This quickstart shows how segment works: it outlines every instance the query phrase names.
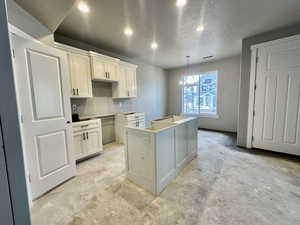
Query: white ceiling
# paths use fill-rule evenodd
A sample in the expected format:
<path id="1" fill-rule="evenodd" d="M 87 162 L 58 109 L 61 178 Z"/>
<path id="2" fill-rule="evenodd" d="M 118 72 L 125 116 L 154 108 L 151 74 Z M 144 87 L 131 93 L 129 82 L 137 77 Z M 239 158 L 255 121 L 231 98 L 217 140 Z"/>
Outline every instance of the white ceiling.
<path id="1" fill-rule="evenodd" d="M 57 32 L 66 36 L 89 43 L 105 50 L 140 59 L 165 68 L 179 67 L 186 63 L 185 55 L 191 55 L 191 63 L 201 62 L 205 56 L 213 55 L 215 59 L 240 54 L 241 50 L 241 40 L 246 37 L 295 23 L 300 21 L 300 0 L 187 0 L 188 4 L 181 9 L 176 7 L 176 0 L 85 0 L 91 9 L 89 14 L 82 14 L 77 8 L 75 3 L 58 28 Z M 44 24 L 52 24 L 56 17 L 54 11 L 48 10 Z M 131 26 L 135 34 L 129 39 L 123 35 L 123 30 L 126 25 Z M 157 41 L 159 47 L 156 51 L 150 50 L 150 45 L 153 40 Z M 196 32 L 196 27 L 202 23 L 206 29 L 200 33 Z M 38 0 L 22 0 L 28 4 L 34 4 Z M 55 1 L 58 5 L 65 1 Z"/>

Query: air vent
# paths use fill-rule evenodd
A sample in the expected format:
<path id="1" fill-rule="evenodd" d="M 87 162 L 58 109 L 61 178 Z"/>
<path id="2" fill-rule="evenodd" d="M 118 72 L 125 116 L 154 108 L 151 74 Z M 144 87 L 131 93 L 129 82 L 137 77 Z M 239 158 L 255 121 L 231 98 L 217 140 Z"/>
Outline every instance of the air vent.
<path id="1" fill-rule="evenodd" d="M 207 56 L 203 57 L 203 59 L 209 59 L 214 57 L 212 56 Z"/>

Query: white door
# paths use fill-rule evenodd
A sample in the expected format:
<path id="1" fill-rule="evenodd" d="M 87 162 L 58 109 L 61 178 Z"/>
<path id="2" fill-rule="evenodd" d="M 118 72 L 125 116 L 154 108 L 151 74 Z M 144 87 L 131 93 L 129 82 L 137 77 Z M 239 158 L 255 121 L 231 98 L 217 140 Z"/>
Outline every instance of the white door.
<path id="1" fill-rule="evenodd" d="M 90 61 L 88 56 L 86 55 L 72 53 L 68 53 L 70 66 L 70 73 L 72 88 L 72 96 L 77 97 L 75 96 L 82 97 L 92 97 L 92 87 L 91 76 Z"/>
<path id="2" fill-rule="evenodd" d="M 49 47 L 33 41 L 21 38 L 16 36 L 12 36 L 12 40 L 15 57 L 14 62 L 20 102 L 20 111 L 23 118 L 22 129 L 25 145 L 25 149 L 29 167 L 32 197 L 36 198 L 68 179 L 75 176 L 75 162 L 73 150 L 73 143 L 72 139 L 70 103 L 67 57 L 65 52 Z"/>
<path id="3" fill-rule="evenodd" d="M 253 133 L 253 146 L 257 148 L 293 154 L 300 155 L 300 40 L 285 40 L 272 45 L 258 48 L 258 59 L 256 79 L 255 104 L 255 111 Z"/>

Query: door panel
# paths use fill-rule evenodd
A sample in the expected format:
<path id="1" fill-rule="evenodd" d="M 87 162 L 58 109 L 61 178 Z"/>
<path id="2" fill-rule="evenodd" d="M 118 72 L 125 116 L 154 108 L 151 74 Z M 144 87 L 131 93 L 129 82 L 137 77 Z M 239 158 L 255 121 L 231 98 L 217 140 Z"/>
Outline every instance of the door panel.
<path id="1" fill-rule="evenodd" d="M 259 63 L 257 65 L 256 84 L 257 88 L 255 94 L 255 111 L 253 133 L 254 138 L 253 147 L 281 152 L 300 155 L 300 64 L 299 60 L 300 56 L 300 40 L 291 40 L 293 41 L 284 42 L 274 45 L 258 48 Z"/>
<path id="2" fill-rule="evenodd" d="M 40 170 L 41 178 L 43 178 L 51 173 L 61 169 L 68 164 L 67 145 L 67 141 L 65 131 L 58 131 L 60 132 L 56 132 L 49 134 L 37 136 L 37 141 L 38 159 Z"/>
<path id="3" fill-rule="evenodd" d="M 297 131 L 298 133 L 299 126 L 297 126 L 299 118 L 299 113 L 300 93 L 300 85 L 299 78 L 295 77 L 295 75 L 291 75 L 288 79 L 288 85 L 287 102 L 286 100 L 287 106 L 286 115 L 285 119 L 284 138 L 284 142 L 287 143 L 292 144 L 296 144 L 297 140 Z"/>
<path id="4" fill-rule="evenodd" d="M 59 57 L 53 56 L 32 50 L 28 50 L 27 54 L 27 58 L 29 66 L 29 73 L 31 88 L 31 93 L 33 97 L 33 109 L 35 117 L 35 120 L 39 120 L 46 119 L 50 118 L 63 117 L 64 112 L 63 112 L 60 74 Z M 47 68 L 47 70 L 44 69 Z"/>
<path id="5" fill-rule="evenodd" d="M 268 77 L 266 78 L 265 87 L 265 102 L 264 115 L 266 115 L 264 121 L 264 128 L 263 132 L 264 139 L 273 140 L 274 136 L 274 122 L 276 110 L 276 106 L 277 86 L 277 77 L 273 76 L 272 77 Z"/>
<path id="6" fill-rule="evenodd" d="M 17 36 L 13 36 L 13 46 L 15 54 L 14 64 L 20 102 L 20 111 L 23 117 L 22 131 L 27 159 L 27 163 L 31 179 L 30 185 L 33 199 L 38 197 L 68 179 L 75 175 L 75 162 L 73 150 L 72 132 L 70 124 L 66 122 L 71 120 L 69 87 L 67 56 L 65 52 L 41 44 L 33 41 L 21 38 Z"/>

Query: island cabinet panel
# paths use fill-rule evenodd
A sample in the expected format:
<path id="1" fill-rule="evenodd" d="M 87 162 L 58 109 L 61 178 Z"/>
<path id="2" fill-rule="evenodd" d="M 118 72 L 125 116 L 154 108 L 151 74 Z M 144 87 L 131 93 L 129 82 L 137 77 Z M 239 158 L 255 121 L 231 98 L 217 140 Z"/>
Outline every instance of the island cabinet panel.
<path id="1" fill-rule="evenodd" d="M 182 118 L 176 117 L 176 121 L 166 120 L 169 122 L 158 122 L 152 121 L 152 126 L 148 128 L 126 127 L 126 170 L 128 179 L 147 190 L 156 195 L 160 194 L 164 189 L 192 159 L 196 158 L 197 152 L 197 124 L 197 118 Z"/>
<path id="2" fill-rule="evenodd" d="M 159 133 L 156 137 L 156 149 L 157 149 L 161 150 L 156 152 L 157 166 L 157 193 L 160 193 L 175 176 L 176 168 L 176 161 L 174 144 L 175 144 L 174 140 L 175 136 L 175 130 L 173 127 L 172 129 L 168 129 Z"/>
<path id="3" fill-rule="evenodd" d="M 188 124 L 184 123 L 179 125 L 175 128 L 175 134 L 176 140 L 175 138 L 176 160 L 176 168 L 179 170 L 183 167 L 188 157 L 188 134 L 187 125 Z"/>
<path id="4" fill-rule="evenodd" d="M 143 187 L 147 190 L 151 192 L 156 192 L 155 181 L 155 154 L 154 150 L 155 146 L 154 136 L 146 132 L 141 132 L 134 130 L 128 130 L 130 138 L 128 138 L 126 142 L 127 148 L 131 150 L 126 152 L 126 162 L 127 175 L 130 180 L 134 180 L 139 181 L 138 184 Z"/>

